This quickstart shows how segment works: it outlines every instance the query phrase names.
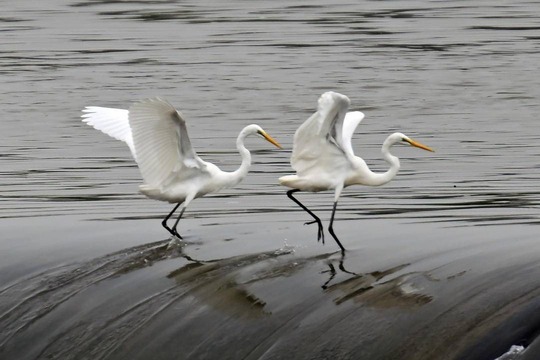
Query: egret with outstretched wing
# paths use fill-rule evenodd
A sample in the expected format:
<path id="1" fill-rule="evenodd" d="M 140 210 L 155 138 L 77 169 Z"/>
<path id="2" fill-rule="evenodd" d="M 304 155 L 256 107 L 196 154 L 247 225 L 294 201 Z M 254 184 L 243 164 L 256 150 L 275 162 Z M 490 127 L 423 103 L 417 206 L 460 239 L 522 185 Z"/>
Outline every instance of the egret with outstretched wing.
<path id="1" fill-rule="evenodd" d="M 129 147 L 142 175 L 144 182 L 139 188 L 142 193 L 152 199 L 176 203 L 173 209 L 162 222 L 163 227 L 172 235 L 181 238 L 177 230 L 177 226 L 186 208 L 193 199 L 236 185 L 247 175 L 251 162 L 251 155 L 244 145 L 245 138 L 251 134 L 259 135 L 279 148 L 279 144 L 259 126 L 254 124 L 246 126 L 237 137 L 236 145 L 242 159 L 240 167 L 234 172 L 224 172 L 212 163 L 203 161 L 192 148 L 183 116 L 171 104 L 159 98 L 151 98 L 136 103 L 128 110 L 90 106 L 83 109 L 82 121 L 114 138 L 125 142 Z M 180 213 L 172 228 L 166 224 L 169 219 L 181 205 Z"/>
<path id="2" fill-rule="evenodd" d="M 384 160 L 391 166 L 385 173 L 376 173 L 371 171 L 363 159 L 354 155 L 351 140 L 354 131 L 365 116 L 359 111 L 347 112 L 351 101 L 347 96 L 334 92 L 326 92 L 318 99 L 318 110 L 301 125 L 295 133 L 291 163 L 292 168 L 296 171 L 296 175 L 289 175 L 278 178 L 281 184 L 293 189 L 286 192 L 287 196 L 315 219 L 310 223 L 318 223 L 318 239 L 324 243 L 324 233 L 321 221 L 314 213 L 292 195 L 299 190 L 314 192 L 333 189 L 335 191 L 333 209 L 328 230 L 343 252 L 345 249 L 333 230 L 333 224 L 338 200 L 343 188 L 352 185 L 357 185 L 379 186 L 387 183 L 395 177 L 400 167 L 399 159 L 388 151 L 395 143 L 405 143 L 425 150 L 432 151 L 432 149 L 415 141 L 401 133 L 394 133 L 385 140 L 382 147 L 382 153 Z"/>

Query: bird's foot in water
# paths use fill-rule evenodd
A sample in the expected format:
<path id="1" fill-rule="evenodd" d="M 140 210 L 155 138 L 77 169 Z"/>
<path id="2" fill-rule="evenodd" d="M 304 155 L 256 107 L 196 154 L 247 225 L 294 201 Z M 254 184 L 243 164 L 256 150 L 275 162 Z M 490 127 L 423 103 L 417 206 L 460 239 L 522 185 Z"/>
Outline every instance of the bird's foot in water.
<path id="1" fill-rule="evenodd" d="M 177 237 L 178 239 L 183 240 L 183 237 L 180 235 L 175 227 L 172 228 L 170 232 L 173 237 Z"/>
<path id="2" fill-rule="evenodd" d="M 171 235 L 170 240 L 167 246 L 167 250 L 175 250 L 173 249 L 179 250 L 183 248 L 186 244 L 186 243 L 182 241 L 182 238 L 176 235 Z"/>

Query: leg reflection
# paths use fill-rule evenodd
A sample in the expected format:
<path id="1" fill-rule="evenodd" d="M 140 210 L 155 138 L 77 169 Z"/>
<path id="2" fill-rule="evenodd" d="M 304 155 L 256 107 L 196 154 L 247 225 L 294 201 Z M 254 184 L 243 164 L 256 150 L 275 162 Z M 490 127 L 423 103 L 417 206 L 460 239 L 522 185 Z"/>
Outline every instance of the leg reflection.
<path id="1" fill-rule="evenodd" d="M 321 287 L 325 290 L 327 288 L 329 283 L 333 280 L 337 273 L 336 269 L 333 263 L 329 262 L 328 264 L 329 270 L 323 271 L 323 273 L 330 273 L 330 277 L 329 278 Z M 353 275 L 357 275 L 355 272 L 349 271 L 346 269 L 344 264 L 345 260 L 345 253 L 344 251 L 340 251 L 340 255 L 338 263 L 338 269 L 343 272 L 349 274 Z"/>

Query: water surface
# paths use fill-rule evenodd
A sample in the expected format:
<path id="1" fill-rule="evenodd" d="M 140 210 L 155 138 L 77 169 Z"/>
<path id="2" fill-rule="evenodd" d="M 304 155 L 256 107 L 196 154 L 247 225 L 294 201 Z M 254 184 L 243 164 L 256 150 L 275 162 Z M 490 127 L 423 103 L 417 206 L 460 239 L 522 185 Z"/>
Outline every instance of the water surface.
<path id="1" fill-rule="evenodd" d="M 519 359 L 538 358 L 539 300 L 539 191 L 540 84 L 538 79 L 540 6 L 534 2 L 445 1 L 345 2 L 227 1 L 83 1 L 47 0 L 38 4 L 10 1 L 0 17 L 0 88 L 3 116 L 0 122 L 0 233 L 0 357 L 23 359 L 213 358 L 248 359 L 296 358 L 437 359 L 496 359 L 516 344 L 527 347 Z M 80 110 L 87 105 L 127 108 L 135 100 L 158 95 L 166 98 L 186 115 L 191 139 L 200 156 L 229 171 L 241 163 L 233 144 L 241 127 L 257 122 L 286 147 L 282 152 L 255 138 L 246 142 L 253 155 L 252 172 L 241 185 L 192 202 L 181 224 L 181 232 L 190 243 L 180 253 L 164 249 L 168 239 L 159 222 L 171 206 L 145 198 L 137 192 L 141 178 L 126 146 L 79 122 Z M 329 236 L 325 245 L 316 242 L 316 228 L 301 225 L 309 218 L 285 196 L 276 178 L 291 172 L 288 162 L 294 131 L 315 109 L 318 96 L 329 89 L 349 95 L 353 108 L 367 114 L 352 142 L 355 151 L 377 171 L 387 168 L 378 152 L 388 134 L 398 130 L 437 149 L 434 155 L 411 148 L 395 147 L 403 168 L 394 181 L 380 188 L 350 187 L 343 192 L 334 229 L 349 252 L 342 259 Z M 328 222 L 333 193 L 298 194 L 299 198 Z"/>

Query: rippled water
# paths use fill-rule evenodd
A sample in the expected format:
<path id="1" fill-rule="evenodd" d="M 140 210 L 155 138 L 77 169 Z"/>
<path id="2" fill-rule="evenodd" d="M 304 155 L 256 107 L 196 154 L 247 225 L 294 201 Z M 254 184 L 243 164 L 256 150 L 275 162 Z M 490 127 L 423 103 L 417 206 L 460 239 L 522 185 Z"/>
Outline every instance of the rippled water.
<path id="1" fill-rule="evenodd" d="M 3 116 L 0 122 L 0 327 L 0 357 L 23 359 L 44 358 L 193 358 L 277 358 L 283 354 L 312 359 L 332 355 L 344 358 L 399 359 L 494 359 L 515 345 L 530 345 L 519 359 L 538 357 L 539 301 L 540 148 L 539 5 L 532 1 L 398 1 L 370 1 L 349 3 L 265 1 L 82 1 L 48 0 L 37 3 L 10 1 L 0 16 L 0 88 Z M 171 208 L 137 194 L 140 176 L 127 147 L 79 122 L 80 110 L 87 105 L 127 108 L 135 100 L 159 94 L 184 112 L 192 141 L 200 156 L 230 171 L 241 162 L 233 144 L 240 128 L 256 121 L 287 148 L 281 152 L 254 138 L 247 141 L 255 159 L 249 177 L 237 187 L 192 202 L 180 226 L 190 244 L 180 253 L 167 251 L 161 246 L 167 237 L 159 221 Z M 437 149 L 435 155 L 404 147 L 393 150 L 402 160 L 402 170 L 394 181 L 380 188 L 346 188 L 339 203 L 335 229 L 349 253 L 341 262 L 330 239 L 325 246 L 316 243 L 316 228 L 302 225 L 307 216 L 286 197 L 276 178 L 291 172 L 288 164 L 294 131 L 315 109 L 318 96 L 329 89 L 349 95 L 353 108 L 367 114 L 352 142 L 355 149 L 376 171 L 386 169 L 378 151 L 387 134 L 399 130 Z M 328 221 L 333 195 L 329 192 L 297 196 Z"/>

